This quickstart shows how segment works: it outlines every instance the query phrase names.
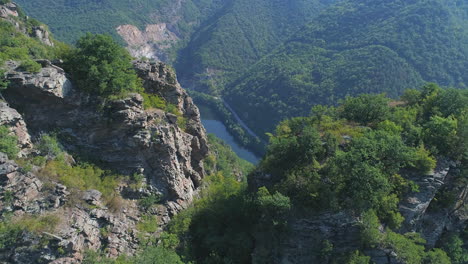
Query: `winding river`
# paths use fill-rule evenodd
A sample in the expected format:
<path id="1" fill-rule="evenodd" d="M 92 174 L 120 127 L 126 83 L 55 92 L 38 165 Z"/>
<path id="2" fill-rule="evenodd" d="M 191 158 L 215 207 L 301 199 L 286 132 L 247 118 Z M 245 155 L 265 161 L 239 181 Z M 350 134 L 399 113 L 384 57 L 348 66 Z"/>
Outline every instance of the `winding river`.
<path id="1" fill-rule="evenodd" d="M 207 106 L 202 104 L 197 104 L 201 114 L 201 120 L 208 133 L 214 134 L 219 138 L 226 142 L 238 156 L 256 165 L 260 159 L 260 158 L 250 151 L 236 142 L 234 138 L 228 131 L 224 124 L 219 120 L 219 118 L 214 111 Z"/>

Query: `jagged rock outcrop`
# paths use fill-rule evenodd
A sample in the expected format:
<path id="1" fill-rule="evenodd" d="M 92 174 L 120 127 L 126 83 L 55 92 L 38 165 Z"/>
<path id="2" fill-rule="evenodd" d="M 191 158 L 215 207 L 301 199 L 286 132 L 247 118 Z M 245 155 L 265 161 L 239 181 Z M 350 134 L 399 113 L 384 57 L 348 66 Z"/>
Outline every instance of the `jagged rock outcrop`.
<path id="1" fill-rule="evenodd" d="M 8 127 L 11 132 L 15 134 L 18 138 L 18 142 L 20 151 L 20 156 L 24 156 L 28 153 L 32 146 L 32 142 L 25 123 L 22 117 L 16 110 L 12 108 L 5 102 L 0 100 L 0 125 Z"/>
<path id="2" fill-rule="evenodd" d="M 155 24 L 147 25 L 144 31 L 142 31 L 135 26 L 131 25 L 122 25 L 116 28 L 117 32 L 124 40 L 128 45 L 128 49 L 132 56 L 139 58 L 144 57 L 164 61 L 169 61 L 168 50 L 180 39 L 170 30 L 169 30 L 166 23 L 161 23 L 159 24 Z"/>
<path id="3" fill-rule="evenodd" d="M 0 18 L 7 19 L 11 16 L 16 17 L 18 17 L 18 8 L 16 4 L 12 3 L 5 3 L 7 4 L 0 5 Z"/>
<path id="4" fill-rule="evenodd" d="M 190 98 L 176 81 L 174 73 L 162 64 L 143 62 L 135 62 L 136 68 L 147 90 L 159 94 L 168 102 L 175 105 L 186 123 L 183 131 L 178 125 L 178 117 L 158 109 L 144 111 L 142 97 L 135 93 L 125 99 L 108 102 L 81 93 L 74 89 L 63 70 L 47 62 L 42 62 L 43 67 L 39 73 L 29 73 L 20 71 L 16 64 L 10 62 L 7 77 L 11 84 L 5 95 L 10 104 L 22 112 L 30 130 L 34 135 L 52 130 L 57 131 L 64 137 L 69 139 L 66 145 L 71 151 L 79 150 L 92 158 L 103 162 L 112 168 L 125 174 L 141 173 L 146 176 L 153 192 L 163 194 L 172 215 L 190 204 L 204 174 L 202 162 L 208 151 L 205 131 L 200 121 L 199 111 Z"/>
<path id="5" fill-rule="evenodd" d="M 10 212 L 17 220 L 26 215 L 53 216 L 60 220 L 52 232 L 27 232 L 21 235 L 14 248 L 0 250 L 0 259 L 7 260 L 12 263 L 25 263 L 33 257 L 37 263 L 80 263 L 85 249 L 100 250 L 105 248 L 108 256 L 133 255 L 138 247 L 139 235 L 136 225 L 144 213 L 134 200 L 153 194 L 162 195 L 162 204 L 151 209 L 150 213 L 158 216 L 158 226 L 163 227 L 172 216 L 188 206 L 194 198 L 205 174 L 202 161 L 208 153 L 207 140 L 197 107 L 177 82 L 174 73 L 162 63 L 135 62 L 135 67 L 148 93 L 156 93 L 177 109 L 178 116 L 159 109 L 144 110 L 142 95 L 132 94 L 123 99 L 108 101 L 82 93 L 74 87 L 64 71 L 47 60 L 39 60 L 43 68 L 37 73 L 23 72 L 18 63 L 9 61 L 6 65 L 9 87 L 3 94 L 7 102 L 0 102 L 0 124 L 4 124 L 19 137 L 19 146 L 25 154 L 36 155 L 27 151 L 32 147 L 31 138 L 39 138 L 42 133 L 57 133 L 70 153 L 79 153 L 125 175 L 142 174 L 146 179 L 144 186 L 136 190 L 123 183 L 117 189 L 124 198 L 118 210 L 107 208 L 100 192 L 96 190 L 72 190 L 50 179 L 43 180 L 39 175 L 40 168 L 34 166 L 26 170 L 0 153 L 0 196 L 9 198 L 0 205 L 0 212 Z M 45 236 L 49 242 L 46 246 L 39 243 Z"/>
<path id="6" fill-rule="evenodd" d="M 50 46 L 54 46 L 54 42 L 52 40 L 49 32 L 44 25 L 32 26 L 28 29 L 26 24 L 22 21 L 23 19 L 27 21 L 30 17 L 25 17 L 20 19 L 19 6 L 15 3 L 11 2 L 4 4 L 0 4 L 0 19 L 5 20 L 9 22 L 15 26 L 18 30 L 25 34 L 37 39 L 46 45 Z"/>
<path id="7" fill-rule="evenodd" d="M 71 199 L 77 199 L 65 186 L 54 182 L 48 182 L 47 185 L 34 173 L 23 171 L 15 162 L 8 159 L 5 154 L 0 153 L 0 194 L 3 200 L 0 204 L 0 213 L 11 212 L 14 220 L 19 221 L 28 215 L 48 216 L 56 219 L 56 223 L 49 223 L 53 231 L 40 233 L 24 231 L 18 239 L 14 248 L 6 248 L 0 249 L 0 259 L 12 263 L 36 263 L 78 263 L 82 260 L 84 249 L 99 250 L 105 245 L 109 255 L 115 257 L 122 254 L 132 255 L 137 248 L 137 231 L 135 226 L 139 219 L 141 214 L 138 209 L 135 202 L 129 201 L 118 211 L 112 211 L 103 205 L 99 191 L 88 191 L 83 193 L 82 198 L 73 201 L 73 205 L 67 204 Z M 50 240 L 47 244 L 41 243 L 44 239 Z M 10 196 L 7 200 L 4 196 Z M 87 202 L 92 206 L 86 206 Z M 106 231 L 105 235 L 102 230 Z"/>

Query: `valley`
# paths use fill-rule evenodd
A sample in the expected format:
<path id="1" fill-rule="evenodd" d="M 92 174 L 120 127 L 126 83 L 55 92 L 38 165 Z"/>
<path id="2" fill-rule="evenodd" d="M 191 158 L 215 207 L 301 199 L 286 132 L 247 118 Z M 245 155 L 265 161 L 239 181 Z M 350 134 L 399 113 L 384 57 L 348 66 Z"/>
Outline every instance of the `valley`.
<path id="1" fill-rule="evenodd" d="M 0 0 L 0 264 L 329 264 L 468 264 L 468 2 L 464 0 L 21 0 Z"/>

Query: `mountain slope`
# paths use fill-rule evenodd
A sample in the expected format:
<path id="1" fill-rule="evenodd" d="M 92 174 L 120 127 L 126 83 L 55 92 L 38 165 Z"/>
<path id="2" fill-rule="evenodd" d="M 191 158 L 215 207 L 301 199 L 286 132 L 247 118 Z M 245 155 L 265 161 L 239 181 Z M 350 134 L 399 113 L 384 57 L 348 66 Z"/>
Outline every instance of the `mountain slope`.
<path id="1" fill-rule="evenodd" d="M 186 47 L 179 56 L 176 68 L 183 83 L 199 89 L 211 88 L 211 92 L 222 90 L 224 84 L 230 81 L 246 68 L 267 54 L 316 15 L 325 7 L 336 1 L 332 0 L 315 0 L 311 1 L 299 0 L 288 1 L 274 0 L 236 0 L 227 5 L 208 20 L 194 33 Z"/>
<path id="2" fill-rule="evenodd" d="M 418 86 L 427 81 L 436 82 L 444 86 L 466 87 L 468 83 L 468 32 L 466 27 L 468 7 L 464 1 L 404 1 L 398 0 L 386 1 L 348 0 L 331 7 L 325 11 L 276 50 L 253 66 L 227 90 L 227 98 L 237 110 L 243 109 L 245 122 L 256 131 L 265 132 L 271 130 L 276 123 L 285 118 L 306 113 L 310 110 L 310 105 L 322 103 L 333 104 L 345 96 L 363 93 L 379 93 L 384 92 L 393 97 L 397 96 L 406 88 Z M 265 111 L 271 114 L 265 116 Z"/>
<path id="3" fill-rule="evenodd" d="M 118 38 L 116 28 L 121 25 L 127 24 L 131 24 L 141 28 L 148 24 L 152 24 L 164 22 L 174 24 L 172 31 L 183 36 L 188 32 L 193 24 L 197 24 L 198 20 L 223 2 L 223 0 L 180 0 L 176 1 L 156 0 L 138 0 L 134 1 L 118 0 L 108 0 L 96 1 L 90 0 L 80 1 L 58 0 L 18 0 L 17 2 L 32 16 L 44 22 L 50 26 L 52 31 L 58 39 L 70 43 L 75 41 L 81 35 L 85 32 L 98 33 L 108 33 Z"/>

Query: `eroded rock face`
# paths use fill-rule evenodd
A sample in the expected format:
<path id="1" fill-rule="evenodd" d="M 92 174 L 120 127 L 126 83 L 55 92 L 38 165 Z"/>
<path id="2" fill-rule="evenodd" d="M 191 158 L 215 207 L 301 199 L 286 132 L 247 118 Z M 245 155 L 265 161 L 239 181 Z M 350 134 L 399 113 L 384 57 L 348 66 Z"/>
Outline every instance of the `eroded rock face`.
<path id="1" fill-rule="evenodd" d="M 16 4 L 12 3 L 6 3 L 8 4 L 0 5 L 0 18 L 8 19 L 10 16 L 17 17 L 18 17 L 18 8 Z"/>
<path id="2" fill-rule="evenodd" d="M 36 38 L 46 45 L 51 46 L 55 46 L 46 27 L 42 25 L 40 26 L 31 26 L 28 31 L 27 26 L 25 22 L 30 18 L 28 17 L 20 17 L 18 11 L 19 9 L 16 3 L 11 2 L 6 4 L 0 4 L 0 19 L 7 21 L 12 24 L 21 32 L 31 37 Z"/>
<path id="3" fill-rule="evenodd" d="M 14 219 L 20 219 L 26 215 L 51 216 L 59 220 L 57 225 L 52 232 L 34 233 L 26 231 L 21 235 L 20 240 L 15 243 L 16 247 L 0 249 L 0 260 L 9 263 L 80 263 L 83 257 L 83 252 L 88 249 L 93 250 L 100 250 L 104 245 L 107 249 L 109 257 L 116 257 L 122 254 L 130 255 L 134 254 L 138 244 L 136 224 L 140 218 L 141 214 L 134 201 L 126 201 L 119 210 L 113 211 L 104 206 L 99 192 L 94 190 L 79 193 L 71 194 L 64 185 L 52 182 L 45 183 L 39 179 L 35 173 L 25 173 L 14 161 L 8 160 L 5 154 L 0 153 L 0 195 L 2 199 L 0 206 L 0 213 L 11 212 Z M 50 241 L 46 244 L 41 242 L 45 237 Z M 72 206 L 66 203 L 75 198 Z M 94 206 L 84 206 L 89 202 Z"/>
<path id="4" fill-rule="evenodd" d="M 173 114 L 157 109 L 144 111 L 142 97 L 138 94 L 133 94 L 125 99 L 109 102 L 80 93 L 70 83 L 62 69 L 43 61 L 44 68 L 38 73 L 33 74 L 20 71 L 15 65 L 11 66 L 7 76 L 12 84 L 6 93 L 6 98 L 11 104 L 22 112 L 30 130 L 34 134 L 50 131 L 57 131 L 68 140 L 65 145 L 71 150 L 78 150 L 124 174 L 142 173 L 146 176 L 152 192 L 162 194 L 172 215 L 190 204 L 204 174 L 202 159 L 207 155 L 208 149 L 205 131 L 200 121 L 199 111 L 191 99 L 176 81 L 174 73 L 162 64 L 143 62 L 135 62 L 137 72 L 144 81 L 144 85 L 147 91 L 159 94 L 168 102 L 175 105 L 184 118 L 179 118 Z M 184 121 L 184 130 L 177 124 Z"/>
<path id="5" fill-rule="evenodd" d="M 402 232 L 413 232 L 417 230 L 418 226 L 427 209 L 433 200 L 436 194 L 442 187 L 445 183 L 445 179 L 451 169 L 457 165 L 449 161 L 443 160 L 444 161 L 439 161 L 437 167 L 433 173 L 426 175 L 412 175 L 409 179 L 415 182 L 419 187 L 419 191 L 408 194 L 401 202 L 399 206 L 400 211 L 405 220 L 402 227 Z"/>
<path id="6" fill-rule="evenodd" d="M 26 124 L 23 119 L 21 115 L 14 109 L 9 106 L 7 102 L 0 100 L 0 126 L 4 126 L 8 127 L 10 131 L 18 137 L 18 143 L 20 151 L 19 155 L 24 156 L 29 153 L 30 149 L 32 148 L 32 144 L 31 140 Z M 14 156 L 10 158 L 15 158 Z"/>
<path id="7" fill-rule="evenodd" d="M 155 24 L 147 25 L 144 31 L 142 31 L 135 26 L 131 25 L 122 25 L 116 28 L 117 32 L 124 40 L 128 45 L 128 49 L 132 56 L 137 58 L 144 57 L 164 61 L 168 61 L 167 50 L 173 46 L 179 39 L 168 27 L 166 23 Z"/>

